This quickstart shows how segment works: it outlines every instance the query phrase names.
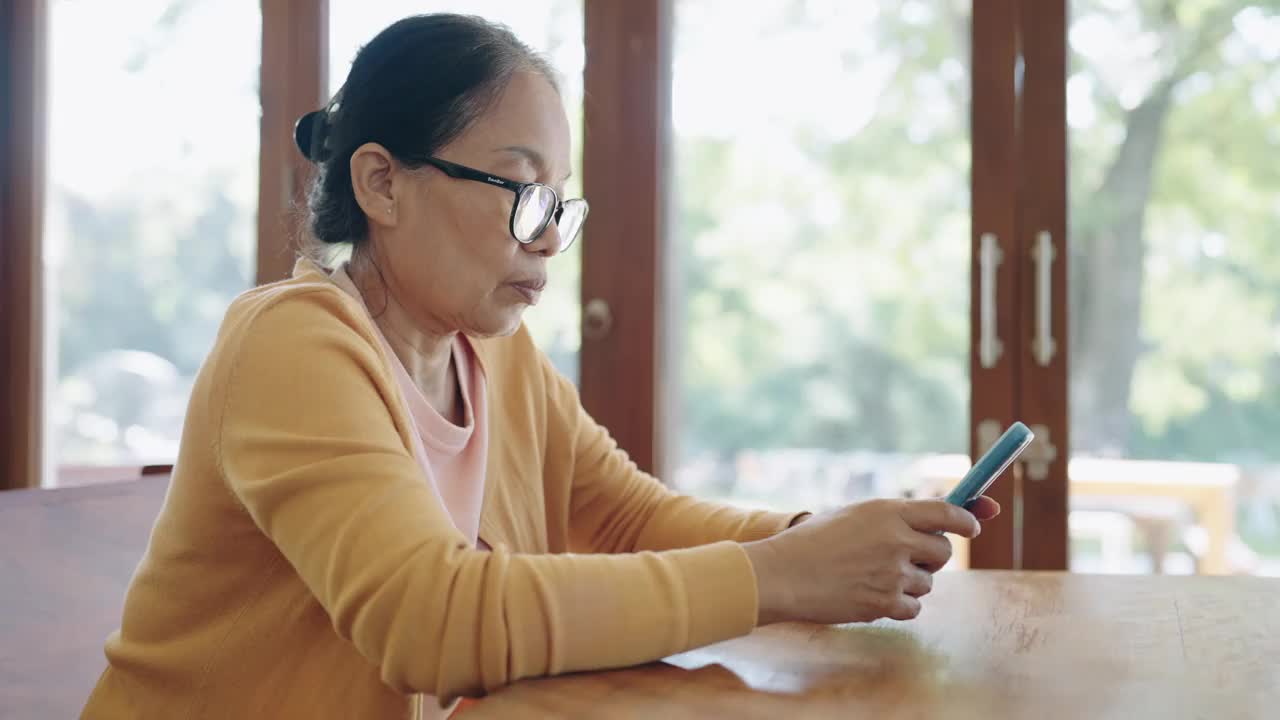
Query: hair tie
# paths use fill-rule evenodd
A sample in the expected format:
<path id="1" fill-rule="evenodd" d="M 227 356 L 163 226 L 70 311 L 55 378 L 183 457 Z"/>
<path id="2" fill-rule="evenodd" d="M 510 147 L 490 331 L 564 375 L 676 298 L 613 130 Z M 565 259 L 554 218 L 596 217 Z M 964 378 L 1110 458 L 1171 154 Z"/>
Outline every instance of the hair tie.
<path id="1" fill-rule="evenodd" d="M 295 122 L 294 135 L 295 143 L 302 155 L 312 162 L 318 164 L 325 162 L 330 154 L 327 145 L 329 130 L 328 113 L 324 110 L 316 110 L 304 114 Z"/>

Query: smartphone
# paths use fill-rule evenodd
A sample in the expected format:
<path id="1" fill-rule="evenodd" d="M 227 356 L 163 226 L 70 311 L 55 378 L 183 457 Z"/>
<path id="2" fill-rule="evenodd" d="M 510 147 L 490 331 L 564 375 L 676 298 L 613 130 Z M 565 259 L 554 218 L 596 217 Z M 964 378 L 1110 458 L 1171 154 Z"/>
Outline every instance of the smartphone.
<path id="1" fill-rule="evenodd" d="M 1035 437 L 1032 432 L 1023 422 L 1015 422 L 972 467 L 959 483 L 946 497 L 946 502 L 966 508 L 987 490 L 990 486 L 1027 447 Z"/>

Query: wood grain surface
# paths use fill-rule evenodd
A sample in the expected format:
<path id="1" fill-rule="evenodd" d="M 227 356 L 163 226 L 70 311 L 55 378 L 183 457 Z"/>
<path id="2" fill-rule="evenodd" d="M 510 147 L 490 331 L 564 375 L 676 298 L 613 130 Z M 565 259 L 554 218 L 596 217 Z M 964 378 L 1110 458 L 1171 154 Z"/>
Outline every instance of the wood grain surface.
<path id="1" fill-rule="evenodd" d="M 763 628 L 752 635 L 637 668 L 533 680 L 511 686 L 467 708 L 463 718 L 518 717 L 658 718 L 665 720 L 704 718 L 1033 718 L 1040 720 L 1099 718 L 1280 718 L 1280 580 L 1253 578 L 1087 576 L 1058 573 L 973 571 L 941 574 L 921 616 L 913 621 L 835 627 L 787 624 Z"/>

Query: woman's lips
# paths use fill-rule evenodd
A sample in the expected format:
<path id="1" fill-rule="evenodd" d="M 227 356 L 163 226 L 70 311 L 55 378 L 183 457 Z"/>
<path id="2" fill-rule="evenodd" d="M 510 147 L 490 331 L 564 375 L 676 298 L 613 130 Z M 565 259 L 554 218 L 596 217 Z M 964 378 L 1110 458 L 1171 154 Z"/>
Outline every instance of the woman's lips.
<path id="1" fill-rule="evenodd" d="M 535 305 L 539 299 L 540 295 L 546 284 L 545 278 L 532 278 L 508 283 L 508 286 L 520 294 L 529 305 Z"/>

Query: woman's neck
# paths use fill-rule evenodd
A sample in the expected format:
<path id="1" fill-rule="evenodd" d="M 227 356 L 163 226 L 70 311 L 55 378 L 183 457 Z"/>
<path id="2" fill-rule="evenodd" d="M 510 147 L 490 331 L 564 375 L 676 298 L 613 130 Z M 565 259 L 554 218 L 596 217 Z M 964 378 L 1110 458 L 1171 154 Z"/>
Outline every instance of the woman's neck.
<path id="1" fill-rule="evenodd" d="M 393 288 L 388 287 L 383 275 L 371 260 L 360 253 L 355 253 L 348 265 L 348 273 L 368 306 L 375 322 L 414 383 L 440 415 L 451 422 L 460 425 L 464 423 L 464 411 L 456 369 L 452 361 L 452 348 L 456 332 L 433 332 L 425 329 L 396 298 Z"/>

